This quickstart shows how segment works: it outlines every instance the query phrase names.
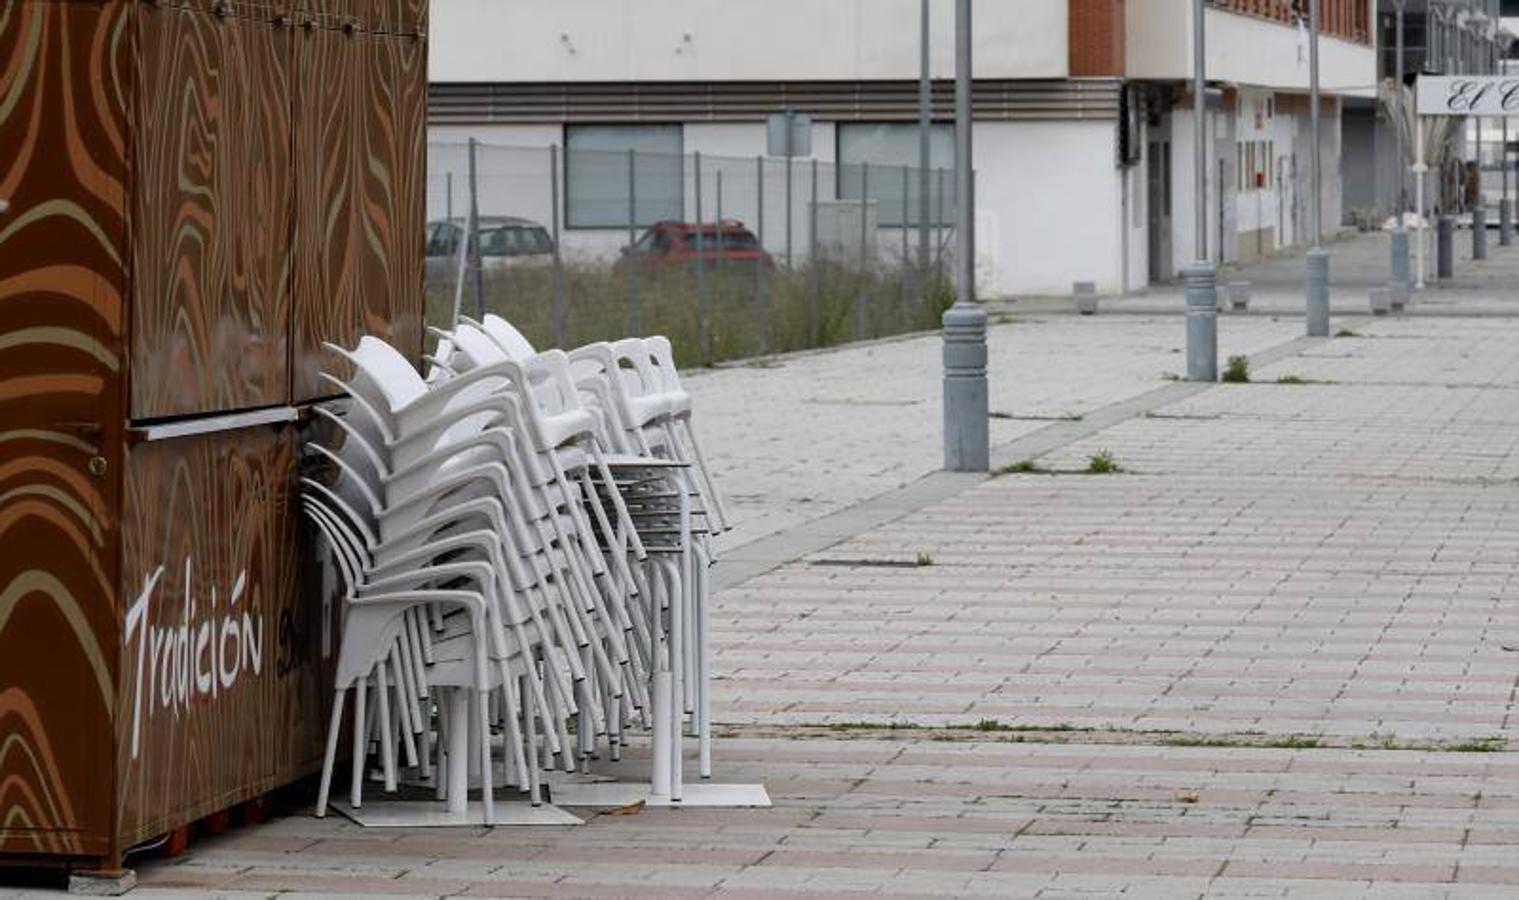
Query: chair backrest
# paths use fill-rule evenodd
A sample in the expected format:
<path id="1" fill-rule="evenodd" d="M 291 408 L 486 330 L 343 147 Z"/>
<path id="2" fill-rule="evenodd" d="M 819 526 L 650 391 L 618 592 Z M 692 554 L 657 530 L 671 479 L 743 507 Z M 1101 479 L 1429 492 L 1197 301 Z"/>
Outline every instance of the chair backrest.
<path id="1" fill-rule="evenodd" d="M 678 392 L 682 390 L 677 368 L 674 362 L 672 345 L 666 336 L 656 335 L 643 339 L 651 363 L 660 376 L 660 390 L 671 392 Z"/>
<path id="2" fill-rule="evenodd" d="M 485 333 L 512 359 L 519 362 L 525 362 L 535 356 L 537 351 L 521 332 L 503 318 L 494 314 L 487 314 L 480 323 Z"/>
<path id="3" fill-rule="evenodd" d="M 405 408 L 427 393 L 428 387 L 426 382 L 399 351 L 380 339 L 365 335 L 360 341 L 357 347 L 346 354 L 358 369 L 350 389 L 362 390 L 372 400 L 382 397 L 385 402 L 380 408 L 395 412 Z"/>

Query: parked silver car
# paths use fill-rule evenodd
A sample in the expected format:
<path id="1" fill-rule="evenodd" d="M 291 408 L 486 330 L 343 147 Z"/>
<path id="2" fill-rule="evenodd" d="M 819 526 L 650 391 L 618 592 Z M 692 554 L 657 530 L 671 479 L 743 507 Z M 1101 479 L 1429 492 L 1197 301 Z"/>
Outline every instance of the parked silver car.
<path id="1" fill-rule="evenodd" d="M 554 250 L 552 238 L 542 224 L 526 218 L 507 216 L 482 216 L 478 219 L 481 266 L 486 271 L 521 266 L 549 264 Z M 455 218 L 428 223 L 426 250 L 426 264 L 429 278 L 452 278 L 457 269 L 459 245 L 468 226 L 468 218 Z"/>

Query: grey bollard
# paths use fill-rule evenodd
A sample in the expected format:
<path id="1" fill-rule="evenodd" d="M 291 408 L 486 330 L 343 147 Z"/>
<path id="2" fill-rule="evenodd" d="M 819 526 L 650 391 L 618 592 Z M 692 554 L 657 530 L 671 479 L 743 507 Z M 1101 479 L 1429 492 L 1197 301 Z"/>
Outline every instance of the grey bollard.
<path id="1" fill-rule="evenodd" d="M 1449 279 L 1453 277 L 1454 267 L 1454 218 L 1445 214 L 1437 219 L 1437 258 L 1436 275 L 1437 279 Z"/>
<path id="2" fill-rule="evenodd" d="M 1513 208 L 1511 200 L 1500 200 L 1499 209 L 1500 231 L 1500 246 L 1508 246 L 1513 243 L 1514 233 Z"/>
<path id="3" fill-rule="evenodd" d="M 1250 299 L 1251 283 L 1247 281 L 1232 281 L 1227 283 L 1227 295 L 1230 307 L 1236 311 L 1247 311 Z"/>
<path id="4" fill-rule="evenodd" d="M 1187 266 L 1182 273 L 1185 289 L 1185 310 L 1187 345 L 1187 380 L 1197 382 L 1216 382 L 1218 377 L 1217 354 L 1217 292 L 1216 273 L 1211 265 L 1203 263 Z"/>
<path id="5" fill-rule="evenodd" d="M 1374 316 L 1386 316 L 1391 308 L 1390 288 L 1373 288 L 1370 293 L 1370 309 Z"/>
<path id="6" fill-rule="evenodd" d="M 945 468 L 951 471 L 970 472 L 985 472 L 989 470 L 989 400 L 987 375 L 986 312 L 978 306 L 957 303 L 944 312 L 942 319 L 943 331 L 943 383 Z"/>
<path id="7" fill-rule="evenodd" d="M 1391 279 L 1393 284 L 1402 285 L 1411 285 L 1410 277 L 1409 234 L 1406 228 L 1399 227 L 1391 233 Z"/>
<path id="8" fill-rule="evenodd" d="M 1407 284 L 1394 284 L 1389 286 L 1389 298 L 1391 310 L 1395 313 L 1403 312 L 1406 307 L 1412 290 Z"/>
<path id="9" fill-rule="evenodd" d="M 1307 335 L 1313 337 L 1329 337 L 1330 316 L 1329 311 L 1329 253 L 1321 248 L 1313 248 L 1306 255 L 1306 274 L 1307 278 L 1306 315 Z"/>
<path id="10" fill-rule="evenodd" d="M 1088 281 L 1073 282 L 1073 295 L 1077 312 L 1082 315 L 1092 315 L 1096 313 L 1098 308 L 1098 303 L 1095 283 Z"/>
<path id="11" fill-rule="evenodd" d="M 1472 254 L 1473 260 L 1484 260 L 1488 257 L 1487 248 L 1487 235 L 1486 212 L 1485 207 L 1480 204 L 1473 209 L 1472 218 Z"/>

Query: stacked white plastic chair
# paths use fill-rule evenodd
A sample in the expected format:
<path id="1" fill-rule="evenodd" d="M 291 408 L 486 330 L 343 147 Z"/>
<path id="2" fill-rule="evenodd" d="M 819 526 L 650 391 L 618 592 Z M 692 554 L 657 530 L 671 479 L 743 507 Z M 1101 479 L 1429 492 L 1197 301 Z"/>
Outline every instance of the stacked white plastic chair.
<path id="1" fill-rule="evenodd" d="M 329 348 L 352 364 L 346 381 L 330 376 L 348 403 L 317 411 L 331 423 L 330 435 L 309 445 L 323 472 L 305 480 L 304 510 L 337 559 L 346 587 L 344 633 L 317 815 L 326 810 L 347 693 L 354 693 L 350 811 L 362 808 L 373 746 L 383 789 L 393 793 L 407 781 L 430 783 L 451 814 L 437 823 L 468 821 L 466 798 L 472 782 L 481 788 L 480 822 L 495 823 L 495 768 L 536 806 L 542 802 L 541 769 L 587 774 L 601 746 L 616 760 L 631 731 L 650 729 L 653 758 L 647 790 L 655 801 L 680 802 L 683 792 L 681 736 L 696 735 L 702 777 L 711 772 L 707 507 L 722 525 L 720 500 L 690 426 L 690 405 L 662 338 L 537 354 L 506 322 L 492 318 L 441 335 L 432 373 L 424 380 L 394 348 L 366 337 L 354 349 Z M 565 774 L 554 792 L 573 795 L 581 779 Z"/>

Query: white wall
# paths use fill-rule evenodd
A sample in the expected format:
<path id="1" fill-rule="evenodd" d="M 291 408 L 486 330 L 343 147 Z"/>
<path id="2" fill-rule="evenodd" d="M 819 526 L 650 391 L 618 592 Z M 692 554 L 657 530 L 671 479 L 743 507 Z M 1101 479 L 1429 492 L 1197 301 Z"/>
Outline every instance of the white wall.
<path id="1" fill-rule="evenodd" d="M 558 0 L 434 0 L 431 12 L 429 75 L 434 82 L 709 80 L 852 80 L 916 78 L 919 69 L 918 0 L 657 0 Z M 1055 78 L 1067 75 L 1068 0 L 975 0 L 976 78 Z M 953 73 L 953 3 L 934 3 L 933 68 L 939 78 Z"/>
<path id="2" fill-rule="evenodd" d="M 975 134 L 975 161 L 977 172 L 977 204 L 997 242 L 993 246 L 982 245 L 978 252 L 992 255 L 984 263 L 990 270 L 993 294 L 1069 295 L 1073 280 L 1094 280 L 1100 293 L 1118 292 L 1122 285 L 1121 233 L 1122 179 L 1116 163 L 1115 130 L 1113 122 L 1055 122 L 978 123 Z M 1142 237 L 1130 255 L 1144 256 Z"/>
<path id="3" fill-rule="evenodd" d="M 1285 89 L 1307 89 L 1309 73 L 1306 33 L 1290 26 L 1232 12 L 1210 8 L 1206 12 L 1206 76 L 1210 82 L 1227 82 Z M 1167 80 L 1192 78 L 1192 0 L 1127 0 L 1126 69 L 1129 78 Z M 1322 35 L 1320 39 L 1320 82 L 1325 92 L 1375 97 L 1376 63 L 1374 48 Z M 1365 0 L 1374 9 L 1375 0 Z"/>

